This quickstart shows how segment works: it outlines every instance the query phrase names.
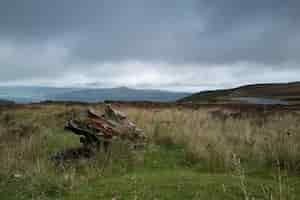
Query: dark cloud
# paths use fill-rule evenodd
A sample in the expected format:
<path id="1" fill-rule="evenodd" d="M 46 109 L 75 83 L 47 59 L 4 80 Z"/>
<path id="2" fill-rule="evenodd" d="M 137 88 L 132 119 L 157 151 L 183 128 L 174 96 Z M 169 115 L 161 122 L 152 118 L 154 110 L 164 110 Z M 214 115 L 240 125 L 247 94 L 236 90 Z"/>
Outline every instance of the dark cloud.
<path id="1" fill-rule="evenodd" d="M 162 63 L 178 69 L 188 65 L 190 70 L 197 68 L 207 69 L 213 66 L 235 68 L 241 63 L 247 63 L 248 67 L 259 67 L 278 70 L 283 68 L 298 69 L 300 61 L 300 1 L 294 0 L 253 0 L 249 1 L 233 0 L 167 0 L 161 1 L 131 0 L 127 1 L 119 0 L 28 0 L 24 1 L 16 0 L 1 0 L 0 5 L 0 80 L 4 81 L 50 77 L 55 77 L 87 71 L 93 72 L 107 63 L 115 63 L 121 68 L 127 66 L 119 64 L 137 61 L 150 68 L 156 65 L 163 67 Z"/>

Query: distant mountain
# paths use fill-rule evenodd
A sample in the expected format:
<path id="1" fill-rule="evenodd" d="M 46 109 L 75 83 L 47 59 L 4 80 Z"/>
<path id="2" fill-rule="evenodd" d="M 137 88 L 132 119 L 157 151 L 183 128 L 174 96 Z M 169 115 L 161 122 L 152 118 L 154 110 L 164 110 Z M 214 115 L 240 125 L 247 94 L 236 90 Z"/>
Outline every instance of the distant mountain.
<path id="1" fill-rule="evenodd" d="M 15 102 L 11 101 L 0 99 L 0 105 L 10 105 L 15 104 L 13 103 Z"/>
<path id="2" fill-rule="evenodd" d="M 25 86 L 0 86 L 0 99 L 11 100 L 9 101 L 14 101 L 17 103 L 27 103 L 44 101 L 48 99 L 48 97 L 59 94 L 64 92 L 76 90 L 77 89 L 69 88 L 65 88 L 45 87 Z"/>
<path id="3" fill-rule="evenodd" d="M 124 87 L 118 87 L 120 88 L 98 89 L 86 89 L 74 91 L 67 92 L 55 95 L 51 99 L 55 100 L 64 101 L 74 101 L 93 102 L 109 100 L 128 101 L 153 101 L 162 102 L 175 101 L 191 94 L 187 93 L 171 92 L 166 91 L 156 90 L 142 90 L 132 89 Z"/>
<path id="4" fill-rule="evenodd" d="M 180 102 L 196 102 L 201 103 L 201 102 L 205 103 L 218 102 L 227 102 L 248 100 L 253 101 L 260 99 L 258 98 L 265 99 L 279 100 L 282 102 L 296 103 L 300 103 L 300 82 L 293 82 L 291 83 L 286 83 L 264 84 L 256 84 L 243 86 L 231 89 L 208 91 L 200 92 L 183 98 L 177 101 Z"/>
<path id="5" fill-rule="evenodd" d="M 44 101 L 48 100 L 57 101 L 70 101 L 93 102 L 98 102 L 107 100 L 122 101 L 160 101 L 164 102 L 171 101 L 175 101 L 191 94 L 189 93 L 172 92 L 157 90 L 140 90 L 123 87 L 116 88 L 96 89 L 70 88 L 41 87 L 20 87 L 16 86 L 12 87 L 6 87 L 2 86 L 0 89 L 0 99 L 4 99 L 14 101 L 17 103 L 27 103 Z"/>

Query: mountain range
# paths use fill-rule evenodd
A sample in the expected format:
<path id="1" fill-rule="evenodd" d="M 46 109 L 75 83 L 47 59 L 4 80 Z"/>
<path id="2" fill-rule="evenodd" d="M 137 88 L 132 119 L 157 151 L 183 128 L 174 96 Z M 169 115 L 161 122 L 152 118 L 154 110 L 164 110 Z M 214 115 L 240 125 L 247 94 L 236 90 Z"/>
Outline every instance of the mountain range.
<path id="1" fill-rule="evenodd" d="M 147 90 L 133 89 L 125 87 L 111 88 L 99 88 L 95 89 L 83 88 L 67 88 L 45 87 L 31 87 L 17 86 L 0 86 L 0 99 L 11 101 L 18 103 L 24 103 L 39 102 L 48 100 L 53 101 L 69 101 L 92 102 L 101 102 L 106 100 L 119 101 L 157 101 L 162 102 L 175 101 L 191 94 L 191 93 L 176 92 L 172 92 L 159 90 Z"/>
<path id="2" fill-rule="evenodd" d="M 230 89 L 198 92 L 193 94 L 182 92 L 172 92 L 160 90 L 149 90 L 133 89 L 125 87 L 109 88 L 99 88 L 95 89 L 87 88 L 66 88 L 25 86 L 0 86 L 0 101 L 4 103 L 10 102 L 25 103 L 39 102 L 48 100 L 51 101 L 65 101 L 88 102 L 102 102 L 106 100 L 115 101 L 143 101 L 164 102 L 197 103 L 243 103 L 268 104 L 293 104 L 300 103 L 300 82 L 294 82 L 290 83 L 281 83 L 259 84 L 246 85 Z"/>

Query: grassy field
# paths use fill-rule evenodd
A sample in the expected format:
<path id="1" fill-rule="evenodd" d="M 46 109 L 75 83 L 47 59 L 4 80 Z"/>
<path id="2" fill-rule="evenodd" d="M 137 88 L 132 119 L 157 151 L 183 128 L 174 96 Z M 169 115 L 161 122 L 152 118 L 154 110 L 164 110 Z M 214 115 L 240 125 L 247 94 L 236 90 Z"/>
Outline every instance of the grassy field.
<path id="1" fill-rule="evenodd" d="M 300 115 L 295 112 L 251 113 L 244 116 L 235 117 L 231 115 L 224 117 L 228 110 L 216 115 L 216 111 L 211 108 L 192 109 L 178 108 L 151 108 L 123 107 L 117 108 L 122 111 L 144 131 L 148 137 L 148 143 L 144 149 L 133 150 L 126 142 L 115 141 L 108 153 L 100 152 L 94 157 L 87 159 L 67 160 L 60 163 L 54 162 L 51 158 L 58 152 L 80 146 L 79 138 L 71 133 L 64 130 L 64 124 L 72 112 L 80 113 L 90 106 L 101 111 L 104 105 L 76 105 L 50 104 L 48 105 L 33 105 L 16 108 L 1 108 L 0 118 L 0 199 L 97 199 L 109 199 L 113 200 L 126 199 L 242 199 L 249 200 L 255 199 L 276 200 L 300 199 Z"/>

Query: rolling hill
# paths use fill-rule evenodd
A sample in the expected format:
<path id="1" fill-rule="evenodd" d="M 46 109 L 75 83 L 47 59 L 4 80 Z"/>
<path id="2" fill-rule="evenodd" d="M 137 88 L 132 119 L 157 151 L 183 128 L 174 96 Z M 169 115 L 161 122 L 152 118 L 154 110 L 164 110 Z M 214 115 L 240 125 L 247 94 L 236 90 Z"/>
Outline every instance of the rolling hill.
<path id="1" fill-rule="evenodd" d="M 120 88 L 98 89 L 88 89 L 72 91 L 58 94 L 50 98 L 53 100 L 60 101 L 74 101 L 93 102 L 109 100 L 128 101 L 149 101 L 164 102 L 175 101 L 186 96 L 191 95 L 188 93 L 184 93 L 172 92 L 157 90 L 142 90 L 132 89 L 125 87 L 118 87 Z"/>
<path id="2" fill-rule="evenodd" d="M 258 99 L 267 100 L 274 100 L 279 103 L 296 103 L 300 102 L 300 82 L 294 82 L 290 83 L 283 83 L 263 84 L 259 84 L 247 85 L 231 89 L 220 90 L 199 92 L 181 99 L 177 102 L 209 103 L 214 102 L 232 102 L 248 100 L 260 100 Z"/>
<path id="3" fill-rule="evenodd" d="M 17 103 L 27 103 L 38 102 L 47 100 L 53 96 L 64 92 L 76 90 L 77 89 L 69 88 L 63 88 L 47 87 L 27 86 L 0 86 L 0 99 L 3 99 L 16 102 Z"/>
<path id="4" fill-rule="evenodd" d="M 66 88 L 44 87 L 26 87 L 20 86 L 8 87 L 0 86 L 0 99 L 3 99 L 16 102 L 17 103 L 26 103 L 39 102 L 48 100 L 53 101 L 69 101 L 92 102 L 99 102 L 107 100 L 120 101 L 158 101 L 162 102 L 175 101 L 191 94 L 189 93 L 172 92 L 159 90 L 142 90 L 132 89 L 124 87 L 114 88 L 99 88 L 95 89 L 81 88 Z"/>
<path id="5" fill-rule="evenodd" d="M 0 99 L 0 105 L 11 105 L 15 103 L 12 101 Z"/>

